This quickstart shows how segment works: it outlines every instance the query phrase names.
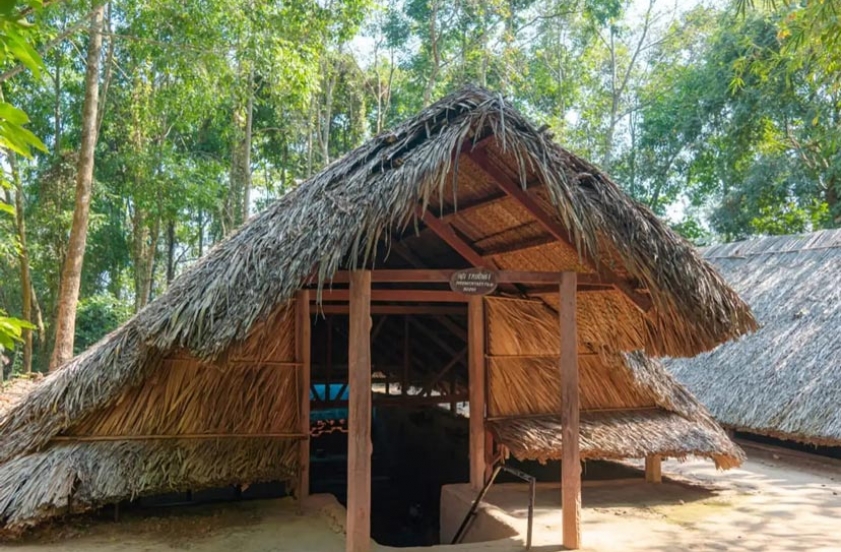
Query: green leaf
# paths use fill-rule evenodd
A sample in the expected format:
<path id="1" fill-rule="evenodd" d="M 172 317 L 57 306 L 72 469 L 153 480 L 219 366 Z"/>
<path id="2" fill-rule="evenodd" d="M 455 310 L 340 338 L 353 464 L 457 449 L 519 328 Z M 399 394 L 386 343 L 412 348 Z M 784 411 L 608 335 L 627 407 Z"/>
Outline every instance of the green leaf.
<path id="1" fill-rule="evenodd" d="M 24 111 L 11 105 L 11 104 L 4 102 L 0 102 L 0 117 L 14 124 L 21 125 L 29 123 L 29 118 Z"/>
<path id="2" fill-rule="evenodd" d="M 0 212 L 8 213 L 9 214 L 13 216 L 15 214 L 15 210 L 13 206 L 4 202 L 0 202 Z"/>
<path id="3" fill-rule="evenodd" d="M 11 53 L 27 67 L 31 70 L 36 77 L 40 77 L 40 71 L 43 65 L 41 57 L 35 49 L 14 30 L 8 29 L 6 34 L 7 46 Z"/>

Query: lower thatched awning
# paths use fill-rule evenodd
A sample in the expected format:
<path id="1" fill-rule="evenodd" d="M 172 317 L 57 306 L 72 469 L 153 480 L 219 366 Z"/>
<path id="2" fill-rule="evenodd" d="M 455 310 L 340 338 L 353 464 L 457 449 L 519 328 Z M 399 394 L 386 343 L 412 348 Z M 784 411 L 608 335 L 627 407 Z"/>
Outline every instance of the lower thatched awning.
<path id="1" fill-rule="evenodd" d="M 636 410 L 600 412 L 582 412 L 580 418 L 580 439 L 581 457 L 585 459 L 611 459 L 640 458 L 650 455 L 679 458 L 692 455 L 712 459 L 718 468 L 726 469 L 740 465 L 744 458 L 744 453 L 726 435 L 721 428 L 712 423 L 698 420 L 690 420 L 676 413 L 657 408 Z M 561 459 L 562 450 L 562 436 L 560 415 L 544 415 L 540 416 L 514 417 L 487 421 L 487 426 L 499 441 L 507 447 L 516 458 L 523 460 L 537 460 L 542 462 Z"/>
<path id="2" fill-rule="evenodd" d="M 71 512 L 82 512 L 106 504 L 146 495 L 238 484 L 278 480 L 288 481 L 295 477 L 298 448 L 293 440 L 250 438 L 237 439 L 142 441 L 113 441 L 58 443 L 45 450 L 21 456 L 0 466 L 0 535 L 14 535 L 51 517 Z"/>

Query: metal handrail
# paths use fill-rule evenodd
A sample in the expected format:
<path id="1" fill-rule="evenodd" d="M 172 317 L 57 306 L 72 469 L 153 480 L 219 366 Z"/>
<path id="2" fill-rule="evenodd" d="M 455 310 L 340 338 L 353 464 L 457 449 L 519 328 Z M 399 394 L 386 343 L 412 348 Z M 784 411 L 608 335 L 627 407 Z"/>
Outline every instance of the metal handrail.
<path id="1" fill-rule="evenodd" d="M 498 475 L 500 471 L 504 471 L 529 483 L 529 496 L 527 529 L 526 550 L 530 550 L 532 543 L 533 521 L 536 486 L 536 479 L 535 477 L 520 470 L 506 466 L 503 464 L 497 464 L 493 470 L 491 476 L 480 491 L 453 538 L 450 544 L 459 544 L 463 539 L 470 525 L 475 518 L 478 507 L 480 503 L 484 498 Z"/>

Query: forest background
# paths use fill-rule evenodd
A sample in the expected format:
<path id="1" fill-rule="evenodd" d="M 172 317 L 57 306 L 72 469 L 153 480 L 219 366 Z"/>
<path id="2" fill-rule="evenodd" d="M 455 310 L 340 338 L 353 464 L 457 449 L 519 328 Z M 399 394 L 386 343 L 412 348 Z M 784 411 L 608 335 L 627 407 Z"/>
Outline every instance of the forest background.
<path id="1" fill-rule="evenodd" d="M 0 311 L 0 374 L 49 370 L 92 344 L 165 290 L 170 281 L 248 217 L 349 150 L 468 82 L 501 92 L 537 123 L 549 125 L 557 142 L 602 166 L 626 191 L 698 245 L 762 235 L 804 232 L 841 225 L 841 99 L 839 95 L 839 0 L 693 3 L 655 0 L 0 0 Z"/>

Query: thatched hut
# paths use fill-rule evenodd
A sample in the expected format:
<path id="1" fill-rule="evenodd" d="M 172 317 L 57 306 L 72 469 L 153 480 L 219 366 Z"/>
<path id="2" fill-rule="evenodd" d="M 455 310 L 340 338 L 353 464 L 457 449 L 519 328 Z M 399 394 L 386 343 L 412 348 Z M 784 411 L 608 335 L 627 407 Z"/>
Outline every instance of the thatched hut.
<path id="1" fill-rule="evenodd" d="M 704 257 L 717 266 L 728 281 L 752 307 L 761 325 L 758 332 L 690 360 L 682 359 L 671 361 L 669 367 L 710 409 L 718 421 L 732 429 L 815 445 L 841 446 L 841 409 L 838 404 L 841 384 L 841 235 L 840 230 L 827 230 L 804 235 L 770 237 L 710 247 L 703 251 Z"/>
<path id="2" fill-rule="evenodd" d="M 629 199 L 602 171 L 552 142 L 499 96 L 477 88 L 465 88 L 341 158 L 260 213 L 217 246 L 130 321 L 54 373 L 0 420 L 0 524 L 13 532 L 48 517 L 121 499 L 169 490 L 277 479 L 294 480 L 299 496 L 308 492 L 310 407 L 349 406 L 348 550 L 367 550 L 370 526 L 371 374 L 383 375 L 386 387 L 399 381 L 402 395 L 375 399 L 375 404 L 433 404 L 470 400 L 470 482 L 481 487 L 494 446 L 486 447 L 494 436 L 517 455 L 544 459 L 563 455 L 565 545 L 577 547 L 580 437 L 586 457 L 703 454 L 725 467 L 738 463 L 741 455 L 693 398 L 658 366 L 637 354 L 691 356 L 754 329 L 752 313 L 709 264 L 646 209 Z M 311 400 L 311 383 L 345 381 L 350 400 Z M 491 284 L 483 296 L 450 280 L 474 277 Z"/>

